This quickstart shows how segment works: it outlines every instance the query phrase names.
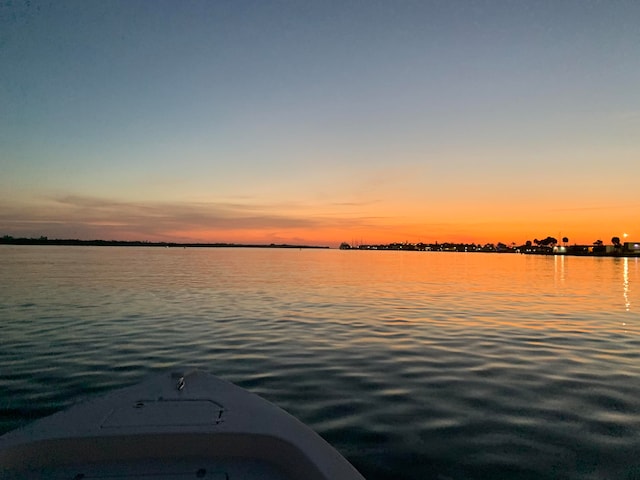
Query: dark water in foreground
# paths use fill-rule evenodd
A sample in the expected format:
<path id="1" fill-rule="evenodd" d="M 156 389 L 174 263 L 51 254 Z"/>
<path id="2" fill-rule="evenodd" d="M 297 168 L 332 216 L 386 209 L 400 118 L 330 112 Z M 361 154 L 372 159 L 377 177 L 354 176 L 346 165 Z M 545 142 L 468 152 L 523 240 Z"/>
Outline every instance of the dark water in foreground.
<path id="1" fill-rule="evenodd" d="M 0 252 L 0 434 L 89 396 L 137 382 L 149 374 L 182 365 L 198 366 L 262 395 L 294 414 L 338 448 L 368 479 L 640 479 L 640 263 L 638 259 L 555 257 L 484 254 L 236 249 L 177 249 L 102 247 L 1 247 Z"/>

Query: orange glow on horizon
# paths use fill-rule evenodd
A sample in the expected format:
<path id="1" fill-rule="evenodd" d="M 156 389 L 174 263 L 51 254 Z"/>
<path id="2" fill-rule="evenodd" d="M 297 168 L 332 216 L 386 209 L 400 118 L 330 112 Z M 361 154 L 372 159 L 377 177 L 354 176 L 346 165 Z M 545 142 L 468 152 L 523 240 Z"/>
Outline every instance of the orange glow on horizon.
<path id="1" fill-rule="evenodd" d="M 413 226 L 395 225 L 397 226 L 379 226 L 344 228 L 335 228 L 329 227 L 313 229 L 249 230 L 194 230 L 169 232 L 166 236 L 180 241 L 258 244 L 282 243 L 327 246 L 336 246 L 343 242 L 356 245 L 365 244 L 386 244 L 399 242 L 418 243 L 470 243 L 481 244 L 502 242 L 508 245 L 514 243 L 519 246 L 528 240 L 541 239 L 551 235 L 561 242 L 563 237 L 567 237 L 570 244 L 592 245 L 596 240 L 601 240 L 606 244 L 611 243 L 611 238 L 616 235 L 615 228 L 610 228 L 608 234 L 605 228 L 598 232 L 585 227 L 571 231 L 540 227 L 530 230 L 496 226 L 483 229 L 477 229 L 461 226 L 457 228 L 453 227 L 421 228 Z"/>
<path id="2" fill-rule="evenodd" d="M 260 206 L 239 204 L 225 210 L 225 204 L 212 202 L 179 203 L 149 202 L 143 203 L 110 201 L 91 198 L 75 197 L 52 205 L 15 207 L 14 220 L 7 222 L 0 234 L 12 236 L 117 240 L 257 244 L 290 244 L 336 246 L 343 242 L 354 244 L 385 244 L 399 242 L 420 243 L 499 243 L 522 245 L 527 241 L 552 236 L 560 240 L 567 236 L 570 244 L 592 245 L 598 239 L 609 245 L 612 237 L 617 236 L 623 241 L 637 241 L 640 237 L 640 224 L 630 220 L 640 218 L 640 207 L 627 204 L 616 207 L 583 206 L 549 200 L 524 205 L 516 203 L 485 204 L 460 198 L 456 201 L 444 199 L 439 204 L 395 199 L 391 202 L 357 203 L 315 205 L 311 203 Z"/>

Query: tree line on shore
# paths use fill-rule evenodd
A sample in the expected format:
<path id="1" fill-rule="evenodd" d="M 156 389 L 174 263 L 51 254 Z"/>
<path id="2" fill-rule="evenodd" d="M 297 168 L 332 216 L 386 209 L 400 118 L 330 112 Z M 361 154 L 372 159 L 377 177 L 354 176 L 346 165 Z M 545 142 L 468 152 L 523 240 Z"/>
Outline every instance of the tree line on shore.
<path id="1" fill-rule="evenodd" d="M 50 245 L 73 246 L 135 246 L 158 247 L 188 247 L 192 248 L 201 247 L 235 247 L 272 248 L 311 248 L 316 249 L 329 248 L 324 246 L 293 245 L 287 244 L 248 244 L 226 243 L 219 242 L 215 243 L 189 243 L 167 242 L 136 241 L 130 240 L 91 240 L 69 239 L 50 239 L 46 236 L 42 236 L 35 238 L 15 238 L 9 235 L 4 235 L 0 240 L 0 244 L 21 245 Z"/>
<path id="2" fill-rule="evenodd" d="M 481 244 L 471 243 L 438 242 L 432 243 L 418 243 L 400 242 L 385 244 L 363 244 L 355 246 L 345 242 L 340 245 L 339 249 L 380 250 L 450 251 L 467 252 L 526 253 L 554 253 L 560 242 L 554 236 L 548 236 L 540 240 L 536 237 L 533 241 L 527 240 L 523 245 L 518 245 L 514 242 L 507 244 L 502 242 Z M 569 246 L 569 237 L 563 237 L 561 241 L 564 248 L 559 252 L 564 253 L 587 254 L 602 254 L 607 253 L 606 245 L 600 238 L 589 245 L 575 245 Z M 621 252 L 623 247 L 619 237 L 615 236 L 611 238 L 612 253 Z"/>
<path id="3" fill-rule="evenodd" d="M 560 244 L 555 237 L 549 236 L 542 239 L 527 240 L 524 244 L 518 245 L 514 242 L 507 244 L 502 242 L 485 244 L 445 242 L 423 243 L 396 242 L 387 244 L 368 244 L 352 245 L 346 242 L 340 244 L 339 249 L 380 250 L 438 251 L 479 252 L 515 253 L 554 253 Z M 325 246 L 292 245 L 286 244 L 271 244 L 259 245 L 227 243 L 190 243 L 113 240 L 50 239 L 45 236 L 27 238 L 23 237 L 15 238 L 10 235 L 4 235 L 0 240 L 0 244 L 25 245 L 61 245 L 72 246 L 76 245 L 91 246 L 148 246 L 171 247 L 245 247 L 268 248 L 330 248 Z M 589 245 L 569 245 L 569 237 L 561 238 L 563 248 L 560 253 L 587 254 L 624 253 L 626 244 L 622 244 L 619 237 L 613 236 L 610 249 L 600 238 Z M 640 253 L 640 246 L 635 243 L 631 253 Z"/>

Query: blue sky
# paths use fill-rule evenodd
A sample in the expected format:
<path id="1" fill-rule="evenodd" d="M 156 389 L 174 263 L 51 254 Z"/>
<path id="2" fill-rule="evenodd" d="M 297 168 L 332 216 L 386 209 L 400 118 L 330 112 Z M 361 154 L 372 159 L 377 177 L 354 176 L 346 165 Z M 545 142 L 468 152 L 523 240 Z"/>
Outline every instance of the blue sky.
<path id="1" fill-rule="evenodd" d="M 371 241 L 451 239 L 517 241 L 562 231 L 585 242 L 595 237 L 640 230 L 635 180 L 640 171 L 640 2 L 512 2 L 486 1 L 317 2 L 13 1 L 0 6 L 0 234 L 182 240 L 327 242 L 364 237 Z"/>

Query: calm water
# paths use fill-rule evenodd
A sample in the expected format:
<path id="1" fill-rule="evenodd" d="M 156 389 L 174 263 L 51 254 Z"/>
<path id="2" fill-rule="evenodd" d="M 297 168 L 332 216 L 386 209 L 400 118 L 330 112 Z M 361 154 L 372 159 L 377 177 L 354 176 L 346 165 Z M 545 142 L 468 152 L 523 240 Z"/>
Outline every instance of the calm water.
<path id="1" fill-rule="evenodd" d="M 0 246 L 0 433 L 111 388 L 132 384 L 155 372 L 182 365 L 198 366 L 250 389 L 290 411 L 337 447 L 368 479 L 639 479 L 640 475 L 640 263 L 639 259 L 556 257 L 484 254 L 310 250 L 30 247 Z"/>

